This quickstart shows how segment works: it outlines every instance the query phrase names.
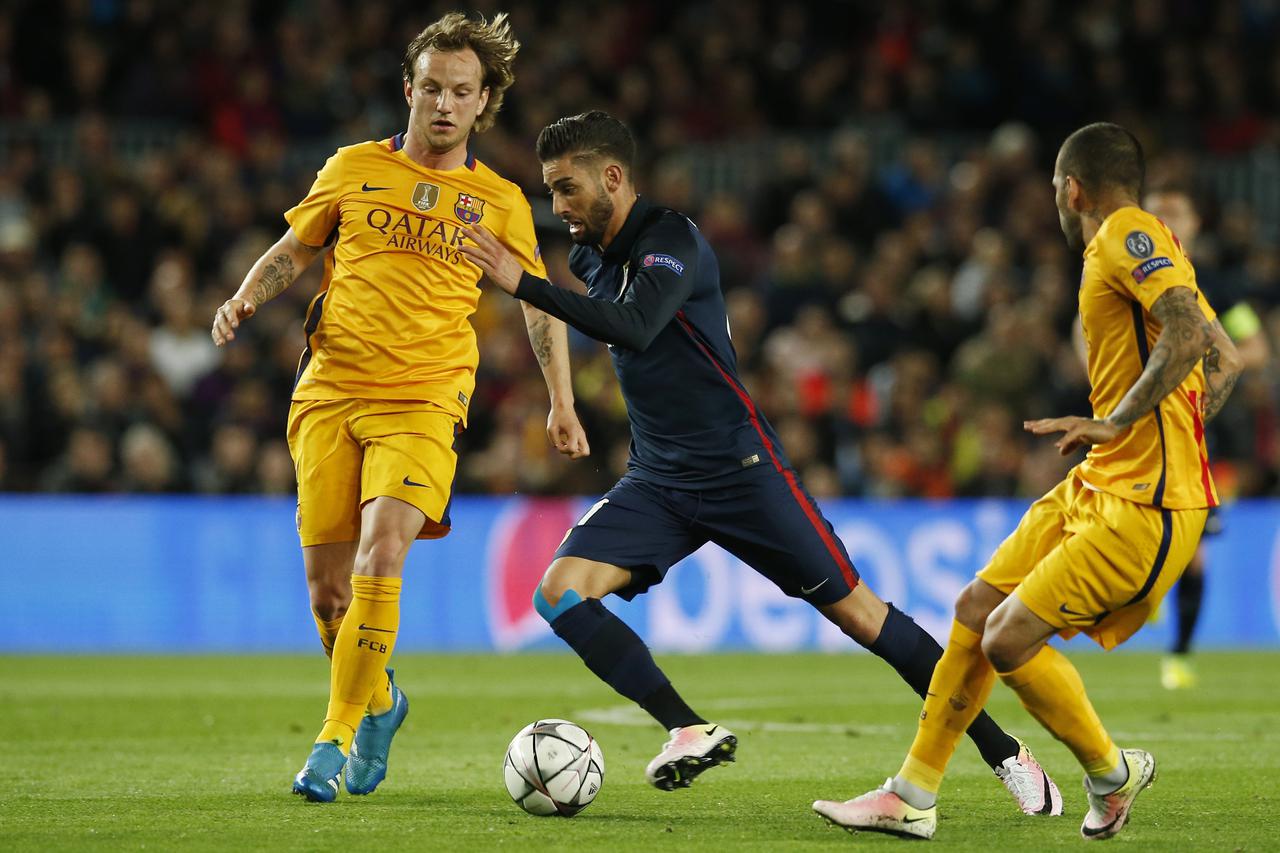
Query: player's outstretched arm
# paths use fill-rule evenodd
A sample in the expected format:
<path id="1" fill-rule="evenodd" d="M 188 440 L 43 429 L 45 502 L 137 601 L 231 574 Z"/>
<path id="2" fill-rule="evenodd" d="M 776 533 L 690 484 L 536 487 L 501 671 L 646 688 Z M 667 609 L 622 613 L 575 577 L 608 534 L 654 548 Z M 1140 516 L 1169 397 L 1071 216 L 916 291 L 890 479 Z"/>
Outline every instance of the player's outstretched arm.
<path id="1" fill-rule="evenodd" d="M 1203 358 L 1203 363 L 1206 385 L 1204 415 L 1206 422 L 1217 415 L 1228 398 L 1245 366 L 1245 358 L 1237 349 L 1221 322 L 1215 320 L 1211 325 L 1212 340 Z"/>
<path id="2" fill-rule="evenodd" d="M 585 334 L 605 343 L 642 353 L 675 315 L 691 293 L 696 271 L 691 258 L 696 257 L 696 247 L 682 244 L 673 249 L 675 256 L 691 259 L 675 267 L 655 265 L 635 273 L 621 301 L 597 299 L 557 287 L 545 280 L 526 273 L 515 261 L 510 252 L 497 238 L 481 227 L 464 229 L 469 241 L 459 249 L 486 274 L 492 282 L 511 295 L 571 324 Z"/>
<path id="3" fill-rule="evenodd" d="M 565 322 L 550 316 L 527 303 L 522 303 L 529 339 L 547 385 L 551 403 L 547 426 L 548 437 L 559 452 L 574 460 L 591 454 L 587 439 L 575 411 Z"/>
<path id="4" fill-rule="evenodd" d="M 254 315 L 258 307 L 276 296 L 289 286 L 325 248 L 306 245 L 301 242 L 291 228 L 257 260 L 234 295 L 220 306 L 215 315 L 211 332 L 214 343 L 220 347 L 235 338 L 235 330 L 241 322 Z"/>
<path id="5" fill-rule="evenodd" d="M 1140 418 L 1154 409 L 1157 404 L 1180 384 L 1206 354 L 1215 339 L 1213 326 L 1201 311 L 1194 290 L 1183 285 L 1170 288 L 1155 301 L 1150 311 L 1163 325 L 1143 371 L 1112 413 L 1102 419 L 1075 417 L 1055 418 L 1025 422 L 1024 428 L 1036 434 L 1065 433 L 1055 444 L 1064 456 L 1080 447 L 1106 443 L 1121 434 Z"/>

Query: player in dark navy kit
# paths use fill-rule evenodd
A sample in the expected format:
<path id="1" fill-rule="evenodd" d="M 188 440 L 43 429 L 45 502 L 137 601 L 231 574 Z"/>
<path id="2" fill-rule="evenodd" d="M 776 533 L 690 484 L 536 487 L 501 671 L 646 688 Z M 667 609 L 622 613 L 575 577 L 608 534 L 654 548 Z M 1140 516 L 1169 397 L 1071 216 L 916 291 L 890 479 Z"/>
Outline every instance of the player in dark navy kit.
<path id="1" fill-rule="evenodd" d="M 586 297 L 526 273 L 500 242 L 484 229 L 472 229 L 462 250 L 503 290 L 609 345 L 630 419 L 632 442 L 627 474 L 571 528 L 533 597 L 536 609 L 597 676 L 648 711 L 672 737 L 645 772 L 650 783 L 665 791 L 687 786 L 702 770 L 733 759 L 737 739 L 730 731 L 697 715 L 677 693 L 640 638 L 600 602 L 610 592 L 629 600 L 660 581 L 671 566 L 710 540 L 744 561 L 789 595 L 805 599 L 852 638 L 888 662 L 921 697 L 942 650 L 913 620 L 876 596 L 860 579 L 842 544 L 789 463 L 775 433 L 738 378 L 714 252 L 689 218 L 638 197 L 631 182 L 634 142 L 624 124 L 598 110 L 555 121 L 538 136 L 537 151 L 556 214 L 566 221 L 574 244 L 569 266 L 588 288 Z M 1060 814 L 1062 797 L 1026 747 L 983 714 L 968 731 L 982 754 L 1028 814 Z"/>

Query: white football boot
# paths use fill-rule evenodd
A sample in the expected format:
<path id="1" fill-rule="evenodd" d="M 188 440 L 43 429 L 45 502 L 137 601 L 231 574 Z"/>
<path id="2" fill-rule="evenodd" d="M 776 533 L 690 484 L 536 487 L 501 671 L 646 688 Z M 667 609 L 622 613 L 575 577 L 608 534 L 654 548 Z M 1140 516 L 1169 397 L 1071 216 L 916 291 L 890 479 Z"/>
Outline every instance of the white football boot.
<path id="1" fill-rule="evenodd" d="M 930 839 L 936 831 L 937 819 L 937 805 L 924 809 L 915 808 L 887 788 L 893 780 L 888 778 L 883 786 L 846 802 L 820 800 L 813 802 L 813 810 L 831 824 L 853 832 L 864 830 L 884 833 L 911 838 Z"/>
<path id="2" fill-rule="evenodd" d="M 1058 816 L 1063 814 L 1063 799 L 1057 786 L 1038 762 L 1025 743 L 1015 737 L 1019 745 L 1018 755 L 1006 759 L 999 767 L 994 768 L 995 774 L 1014 797 L 1023 813 L 1030 815 L 1045 815 Z"/>
<path id="3" fill-rule="evenodd" d="M 1095 794 L 1090 786 L 1088 776 L 1083 780 L 1090 808 L 1081 826 L 1081 836 L 1087 840 L 1099 840 L 1109 838 L 1119 833 L 1128 820 L 1130 808 L 1140 792 L 1151 785 L 1156 779 L 1156 766 L 1154 758 L 1151 754 L 1139 749 L 1121 749 L 1121 760 L 1126 763 L 1129 773 L 1128 780 L 1119 789 L 1107 794 Z"/>
<path id="4" fill-rule="evenodd" d="M 645 775 L 650 784 L 661 790 L 671 791 L 679 787 L 689 787 L 694 779 L 704 771 L 720 764 L 734 761 L 738 738 L 725 727 L 711 722 L 671 729 L 671 738 L 646 768 Z"/>

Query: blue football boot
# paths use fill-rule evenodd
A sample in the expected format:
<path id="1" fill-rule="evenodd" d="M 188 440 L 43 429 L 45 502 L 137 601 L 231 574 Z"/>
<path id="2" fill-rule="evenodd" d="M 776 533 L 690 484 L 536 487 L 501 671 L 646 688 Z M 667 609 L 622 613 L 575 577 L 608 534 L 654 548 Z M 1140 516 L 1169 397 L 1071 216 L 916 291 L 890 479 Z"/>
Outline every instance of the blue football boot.
<path id="1" fill-rule="evenodd" d="M 365 714 L 356 732 L 346 767 L 345 779 L 347 791 L 355 795 L 371 794 L 386 776 L 389 752 L 392 740 L 408 713 L 408 703 L 406 695 L 394 682 L 394 670 L 388 669 L 392 706 L 388 711 L 377 715 Z"/>
<path id="2" fill-rule="evenodd" d="M 328 742 L 316 743 L 304 767 L 295 778 L 292 789 L 293 793 L 300 795 L 312 802 L 334 802 L 339 789 L 339 780 L 347 759 L 336 744 Z"/>

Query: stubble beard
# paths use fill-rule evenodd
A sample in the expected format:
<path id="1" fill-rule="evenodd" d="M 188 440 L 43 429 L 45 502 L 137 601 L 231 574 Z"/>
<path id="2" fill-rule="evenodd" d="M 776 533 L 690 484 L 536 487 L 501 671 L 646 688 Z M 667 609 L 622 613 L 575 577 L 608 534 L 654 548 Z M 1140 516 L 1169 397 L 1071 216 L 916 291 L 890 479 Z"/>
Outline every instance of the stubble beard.
<path id="1" fill-rule="evenodd" d="M 1059 211 L 1060 225 L 1069 248 L 1073 251 L 1079 252 L 1084 250 L 1083 229 L 1081 216 Z"/>
<path id="2" fill-rule="evenodd" d="M 600 186 L 596 197 L 592 202 L 589 210 L 583 221 L 584 226 L 583 232 L 574 239 L 576 243 L 586 245 L 599 245 L 603 242 L 604 232 L 614 213 L 615 205 L 602 186 Z"/>

